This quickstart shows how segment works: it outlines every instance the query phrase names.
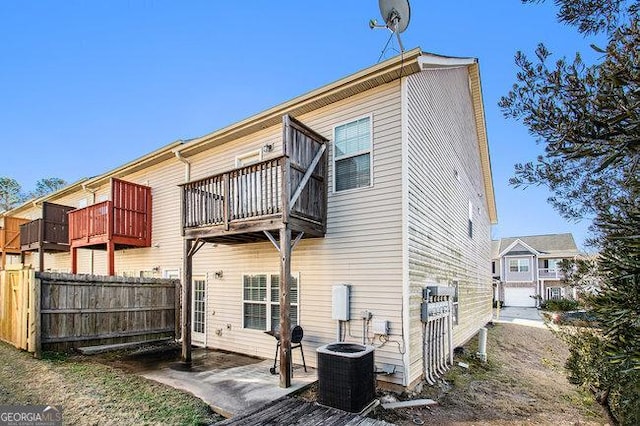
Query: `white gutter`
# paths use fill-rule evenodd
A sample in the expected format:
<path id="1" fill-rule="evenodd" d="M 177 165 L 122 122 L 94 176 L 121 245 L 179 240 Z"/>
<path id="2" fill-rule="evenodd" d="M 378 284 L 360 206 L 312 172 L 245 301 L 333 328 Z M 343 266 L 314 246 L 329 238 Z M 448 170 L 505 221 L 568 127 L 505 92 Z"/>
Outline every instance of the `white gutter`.
<path id="1" fill-rule="evenodd" d="M 83 190 L 86 192 L 91 193 L 92 195 L 91 205 L 96 203 L 96 195 L 97 189 L 89 189 L 86 184 L 87 183 L 82 183 L 81 185 Z M 90 249 L 90 255 L 89 259 L 90 269 L 90 273 L 93 275 L 95 272 L 95 265 L 94 250 Z"/>
<path id="2" fill-rule="evenodd" d="M 179 150 L 174 150 L 174 155 L 175 153 L 176 158 L 185 164 L 185 183 L 190 181 L 190 174 L 191 164 L 187 159 L 182 156 Z"/>
<path id="3" fill-rule="evenodd" d="M 95 193 L 98 191 L 95 189 L 89 189 L 86 185 L 86 183 L 82 183 L 82 188 L 84 191 L 92 194 L 92 198 L 91 203 L 94 204 L 96 200 L 95 195 Z"/>

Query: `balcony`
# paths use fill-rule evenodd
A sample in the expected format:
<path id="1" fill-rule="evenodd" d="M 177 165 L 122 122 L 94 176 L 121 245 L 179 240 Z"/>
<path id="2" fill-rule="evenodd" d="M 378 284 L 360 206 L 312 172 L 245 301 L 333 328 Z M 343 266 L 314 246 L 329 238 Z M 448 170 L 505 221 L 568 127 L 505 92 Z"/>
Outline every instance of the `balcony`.
<path id="1" fill-rule="evenodd" d="M 285 115 L 285 140 L 283 144 L 283 155 L 181 185 L 182 189 L 182 217 L 183 235 L 188 239 L 198 239 L 205 242 L 229 244 L 269 240 L 268 231 L 279 229 L 284 223 L 295 233 L 308 237 L 323 237 L 326 231 L 327 177 L 326 139 L 292 118 Z"/>
<path id="2" fill-rule="evenodd" d="M 4 223 L 2 227 L 0 227 L 0 268 L 4 269 L 6 262 L 6 254 L 18 255 L 21 254 L 20 247 L 20 226 L 30 220 L 26 219 L 6 216 L 3 219 Z"/>
<path id="3" fill-rule="evenodd" d="M 44 270 L 44 258 L 43 253 L 60 252 L 64 252 L 69 251 L 68 214 L 74 208 L 72 207 L 46 202 L 43 202 L 42 209 L 42 218 L 37 219 L 21 225 L 20 230 L 20 248 L 23 253 L 35 251 L 39 252 L 40 271 Z"/>
<path id="4" fill-rule="evenodd" d="M 541 279 L 551 279 L 560 280 L 565 278 L 565 274 L 559 269 L 553 268 L 539 268 L 538 273 L 538 278 Z"/>
<path id="5" fill-rule="evenodd" d="M 108 258 L 108 275 L 113 275 L 115 271 L 114 264 L 114 250 L 141 247 L 151 247 L 151 188 L 141 185 L 117 179 L 111 179 L 111 200 L 101 202 L 69 212 L 69 240 L 72 253 L 72 274 L 77 272 L 77 260 L 76 249 L 81 248 L 86 248 L 107 250 Z"/>

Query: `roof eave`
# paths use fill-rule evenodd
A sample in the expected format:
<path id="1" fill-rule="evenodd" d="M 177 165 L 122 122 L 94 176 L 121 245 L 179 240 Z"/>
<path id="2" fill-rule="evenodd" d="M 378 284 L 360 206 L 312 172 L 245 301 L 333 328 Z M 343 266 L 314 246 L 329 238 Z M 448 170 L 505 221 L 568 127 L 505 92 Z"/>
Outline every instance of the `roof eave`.
<path id="1" fill-rule="evenodd" d="M 483 182 L 485 199 L 490 223 L 496 225 L 498 221 L 496 202 L 493 182 L 486 124 L 485 112 L 484 110 L 479 65 L 476 59 L 474 63 L 469 66 L 469 70 L 471 91 L 474 107 L 476 126 L 481 165 L 483 172 Z"/>
<path id="2" fill-rule="evenodd" d="M 288 114 L 298 116 L 307 113 L 377 86 L 388 83 L 421 70 L 419 59 L 422 54 L 420 48 L 415 48 L 386 61 L 382 62 L 278 105 L 238 122 L 194 140 L 178 149 L 183 156 L 191 156 L 201 152 L 213 146 L 219 145 L 280 123 L 283 115 Z"/>

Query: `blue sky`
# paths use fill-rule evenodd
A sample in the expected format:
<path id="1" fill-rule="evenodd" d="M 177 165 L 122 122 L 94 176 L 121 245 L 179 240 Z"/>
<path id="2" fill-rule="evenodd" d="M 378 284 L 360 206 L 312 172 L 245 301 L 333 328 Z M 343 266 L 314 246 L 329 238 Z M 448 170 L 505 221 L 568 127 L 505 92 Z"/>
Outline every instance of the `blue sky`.
<path id="1" fill-rule="evenodd" d="M 25 191 L 32 190 L 39 178 L 58 177 L 71 181 L 100 174 L 176 140 L 200 136 L 376 63 L 390 34 L 385 30 L 369 30 L 369 18 L 380 20 L 377 0 L 329 1 L 171 1 L 167 0 L 43 1 L 2 0 L 0 8 L 0 175 L 17 179 Z M 570 56 L 581 50 L 587 61 L 595 59 L 588 46 L 593 41 L 556 22 L 554 4 L 524 5 L 518 0 L 461 0 L 454 2 L 413 0 L 411 22 L 402 38 L 404 46 L 445 55 L 479 57 L 499 222 L 493 231 L 493 238 L 572 231 L 581 246 L 589 223 L 568 223 L 546 203 L 547 193 L 540 188 L 514 189 L 507 184 L 515 163 L 533 160 L 541 148 L 521 124 L 504 118 L 496 103 L 515 81 L 514 54 L 518 49 L 531 54 L 541 40 L 558 56 Z M 383 57 L 395 56 L 398 47 L 394 40 Z"/>

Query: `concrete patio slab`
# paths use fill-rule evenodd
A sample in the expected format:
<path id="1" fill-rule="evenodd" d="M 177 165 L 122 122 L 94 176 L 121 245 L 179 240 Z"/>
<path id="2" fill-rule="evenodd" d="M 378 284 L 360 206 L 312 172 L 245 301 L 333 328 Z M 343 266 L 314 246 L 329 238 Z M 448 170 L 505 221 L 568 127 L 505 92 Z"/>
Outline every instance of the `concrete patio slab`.
<path id="1" fill-rule="evenodd" d="M 249 410 L 253 410 L 299 390 L 317 381 L 316 369 L 308 367 L 306 373 L 301 365 L 294 365 L 292 381 L 292 387 L 286 388 L 279 388 L 279 376 L 271 374 L 269 370 L 273 365 L 273 360 L 266 360 L 250 364 L 226 368 L 218 368 L 214 365 L 203 364 L 194 358 L 193 368 L 189 371 L 185 371 L 176 364 L 163 365 L 158 368 L 139 372 L 144 377 L 189 392 L 200 398 L 212 407 L 214 411 L 228 418 Z"/>

